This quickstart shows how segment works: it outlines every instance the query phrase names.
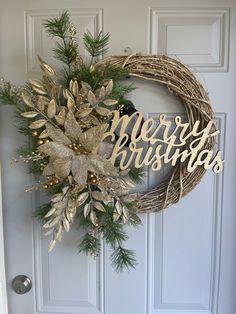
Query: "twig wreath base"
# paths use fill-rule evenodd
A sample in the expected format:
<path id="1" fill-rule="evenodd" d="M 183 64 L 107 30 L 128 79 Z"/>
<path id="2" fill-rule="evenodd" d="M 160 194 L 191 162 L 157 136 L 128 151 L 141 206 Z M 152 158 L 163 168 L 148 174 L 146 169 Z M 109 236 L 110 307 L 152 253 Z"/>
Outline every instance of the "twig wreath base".
<path id="1" fill-rule="evenodd" d="M 213 113 L 206 90 L 188 67 L 179 61 L 165 55 L 143 55 L 135 53 L 128 56 L 126 55 L 112 56 L 98 62 L 98 64 L 109 63 L 115 66 L 125 68 L 128 72 L 130 76 L 156 82 L 165 85 L 171 93 L 174 93 L 181 101 L 186 111 L 190 126 L 193 126 L 198 119 L 200 122 L 199 128 L 203 129 L 213 118 Z M 203 166 L 200 166 L 191 173 L 187 171 L 187 159 L 185 162 L 176 164 L 171 174 L 167 179 L 152 190 L 142 194 L 140 198 L 140 204 L 137 212 L 144 213 L 157 212 L 179 201 L 184 196 L 193 190 L 201 180 L 206 171 Z M 211 137 L 206 140 L 203 149 L 214 149 L 215 137 Z M 187 149 L 191 142 L 191 138 L 185 148 Z"/>

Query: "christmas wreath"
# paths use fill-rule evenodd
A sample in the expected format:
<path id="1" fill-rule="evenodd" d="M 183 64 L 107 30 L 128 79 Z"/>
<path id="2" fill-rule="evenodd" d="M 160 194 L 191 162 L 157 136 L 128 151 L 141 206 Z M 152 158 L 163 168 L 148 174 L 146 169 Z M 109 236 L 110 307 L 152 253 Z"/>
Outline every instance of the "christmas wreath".
<path id="1" fill-rule="evenodd" d="M 213 115 L 207 94 L 190 70 L 180 62 L 166 56 L 146 56 L 135 54 L 128 56 L 119 56 L 98 60 L 107 50 L 109 35 L 100 33 L 95 36 L 88 32 L 84 34 L 83 41 L 90 58 L 85 60 L 78 54 L 78 45 L 76 39 L 76 30 L 71 23 L 67 11 L 58 17 L 46 20 L 44 26 L 49 36 L 57 39 L 53 55 L 64 64 L 62 69 L 57 71 L 38 57 L 43 77 L 39 80 L 31 80 L 23 87 L 19 88 L 6 81 L 2 80 L 0 88 L 0 99 L 2 103 L 14 105 L 19 119 L 18 129 L 30 139 L 27 146 L 19 150 L 19 155 L 13 162 L 23 161 L 29 163 L 31 172 L 40 178 L 26 191 L 31 191 L 43 188 L 50 196 L 49 202 L 36 209 L 34 216 L 42 220 L 46 235 L 51 235 L 52 239 L 49 245 L 49 252 L 53 249 L 56 243 L 62 240 L 63 234 L 69 231 L 75 221 L 86 231 L 80 243 L 79 251 L 97 256 L 100 252 L 101 234 L 112 250 L 111 261 L 116 271 L 136 266 L 135 252 L 124 247 L 127 236 L 123 226 L 127 224 L 136 226 L 141 223 L 137 213 L 157 211 L 176 202 L 184 195 L 191 191 L 200 180 L 207 168 L 203 163 L 191 172 L 187 171 L 187 160 L 176 165 L 170 178 L 153 190 L 143 194 L 131 193 L 131 189 L 143 179 L 143 167 L 132 165 L 122 170 L 118 160 L 111 160 L 110 156 L 119 138 L 119 132 L 115 133 L 112 140 L 104 139 L 112 127 L 115 114 L 121 117 L 135 117 L 137 111 L 132 103 L 126 97 L 133 89 L 132 85 L 123 84 L 122 80 L 131 75 L 165 84 L 169 90 L 180 97 L 185 107 L 189 120 L 189 125 L 193 127 L 195 122 L 200 120 L 200 128 L 204 129 L 212 121 Z M 200 149 L 211 151 L 214 147 L 216 133 L 213 123 L 210 128 L 215 131 L 208 136 Z M 130 145 L 130 139 L 127 135 L 126 148 Z M 189 148 L 191 144 L 190 138 L 185 147 Z"/>

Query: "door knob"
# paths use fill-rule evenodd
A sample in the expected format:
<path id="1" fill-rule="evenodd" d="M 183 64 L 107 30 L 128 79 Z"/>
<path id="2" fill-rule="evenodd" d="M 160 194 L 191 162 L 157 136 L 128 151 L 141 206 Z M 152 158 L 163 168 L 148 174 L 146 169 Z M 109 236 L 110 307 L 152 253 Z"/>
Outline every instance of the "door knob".
<path id="1" fill-rule="evenodd" d="M 31 287 L 32 287 L 32 283 L 30 278 L 24 275 L 19 275 L 15 277 L 12 282 L 12 287 L 14 291 L 18 294 L 24 294 L 30 291 Z"/>

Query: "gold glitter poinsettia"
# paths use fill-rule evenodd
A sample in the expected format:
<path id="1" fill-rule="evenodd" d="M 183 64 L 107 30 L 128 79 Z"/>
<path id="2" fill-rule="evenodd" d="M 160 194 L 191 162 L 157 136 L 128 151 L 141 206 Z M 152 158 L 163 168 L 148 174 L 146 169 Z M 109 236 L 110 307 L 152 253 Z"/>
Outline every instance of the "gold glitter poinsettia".
<path id="1" fill-rule="evenodd" d="M 108 149 L 110 148 L 110 144 L 102 142 L 103 136 L 108 127 L 108 124 L 100 124 L 102 125 L 92 127 L 86 131 L 83 132 L 72 111 L 69 111 L 64 124 L 65 132 L 60 129 L 55 127 L 48 123 L 46 125 L 46 130 L 48 137 L 53 140 L 38 147 L 38 150 L 42 153 L 50 157 L 50 162 L 45 168 L 43 172 L 44 175 L 54 175 L 60 179 L 66 179 L 71 174 L 75 182 L 81 186 L 86 186 L 88 171 L 95 173 L 99 175 L 116 176 L 117 174 L 117 169 L 105 158 L 104 153 Z"/>

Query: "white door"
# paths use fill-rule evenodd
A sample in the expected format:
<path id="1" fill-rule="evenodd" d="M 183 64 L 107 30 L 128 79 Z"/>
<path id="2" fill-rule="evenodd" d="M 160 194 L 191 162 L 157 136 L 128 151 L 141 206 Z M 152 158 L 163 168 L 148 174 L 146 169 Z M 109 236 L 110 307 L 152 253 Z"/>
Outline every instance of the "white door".
<path id="1" fill-rule="evenodd" d="M 52 63 L 50 41 L 42 30 L 42 20 L 68 9 L 81 35 L 85 29 L 95 32 L 103 29 L 111 33 L 110 54 L 121 54 L 128 45 L 134 52 L 170 54 L 190 65 L 209 92 L 218 125 L 221 131 L 218 146 L 224 151 L 225 165 L 223 174 L 217 175 L 209 171 L 196 189 L 177 204 L 157 214 L 140 215 L 144 224 L 138 229 L 128 228 L 130 238 L 126 246 L 135 249 L 139 263 L 136 269 L 120 274 L 113 273 L 109 259 L 109 249 L 105 245 L 99 260 L 77 254 L 77 242 L 80 235 L 75 227 L 52 253 L 47 253 L 48 240 L 42 234 L 41 225 L 30 217 L 39 199 L 39 195 L 25 194 L 24 187 L 30 184 L 30 179 L 25 173 L 23 165 L 9 166 L 10 159 L 15 156 L 15 149 L 26 139 L 15 130 L 13 113 L 11 107 L 1 107 L 0 112 L 0 152 L 2 172 L 3 216 L 5 251 L 6 282 L 8 301 L 8 312 L 6 306 L 4 290 L 5 281 L 0 270 L 0 314 L 72 313 L 81 314 L 203 314 L 236 314 L 236 278 L 235 274 L 236 254 L 235 246 L 236 232 L 236 214 L 235 171 L 236 145 L 235 141 L 236 127 L 235 119 L 236 79 L 236 0 L 158 0 L 121 0 L 117 1 L 101 0 L 80 1 L 46 0 L 0 0 L 0 71 L 1 75 L 17 84 L 23 84 L 26 78 L 40 76 L 36 60 L 37 53 Z M 163 88 L 151 83 L 133 80 L 138 89 L 133 92 L 131 99 L 139 109 L 153 116 L 157 113 L 164 112 L 170 116 L 183 110 L 181 104 Z M 11 282 L 16 275 L 25 275 L 32 279 L 32 289 L 27 294 L 19 295 L 11 289 Z M 153 184 L 157 179 L 150 174 L 149 185 Z M 163 173 L 158 175 L 158 180 L 162 178 Z M 4 259 L 0 258 L 1 266 Z"/>

